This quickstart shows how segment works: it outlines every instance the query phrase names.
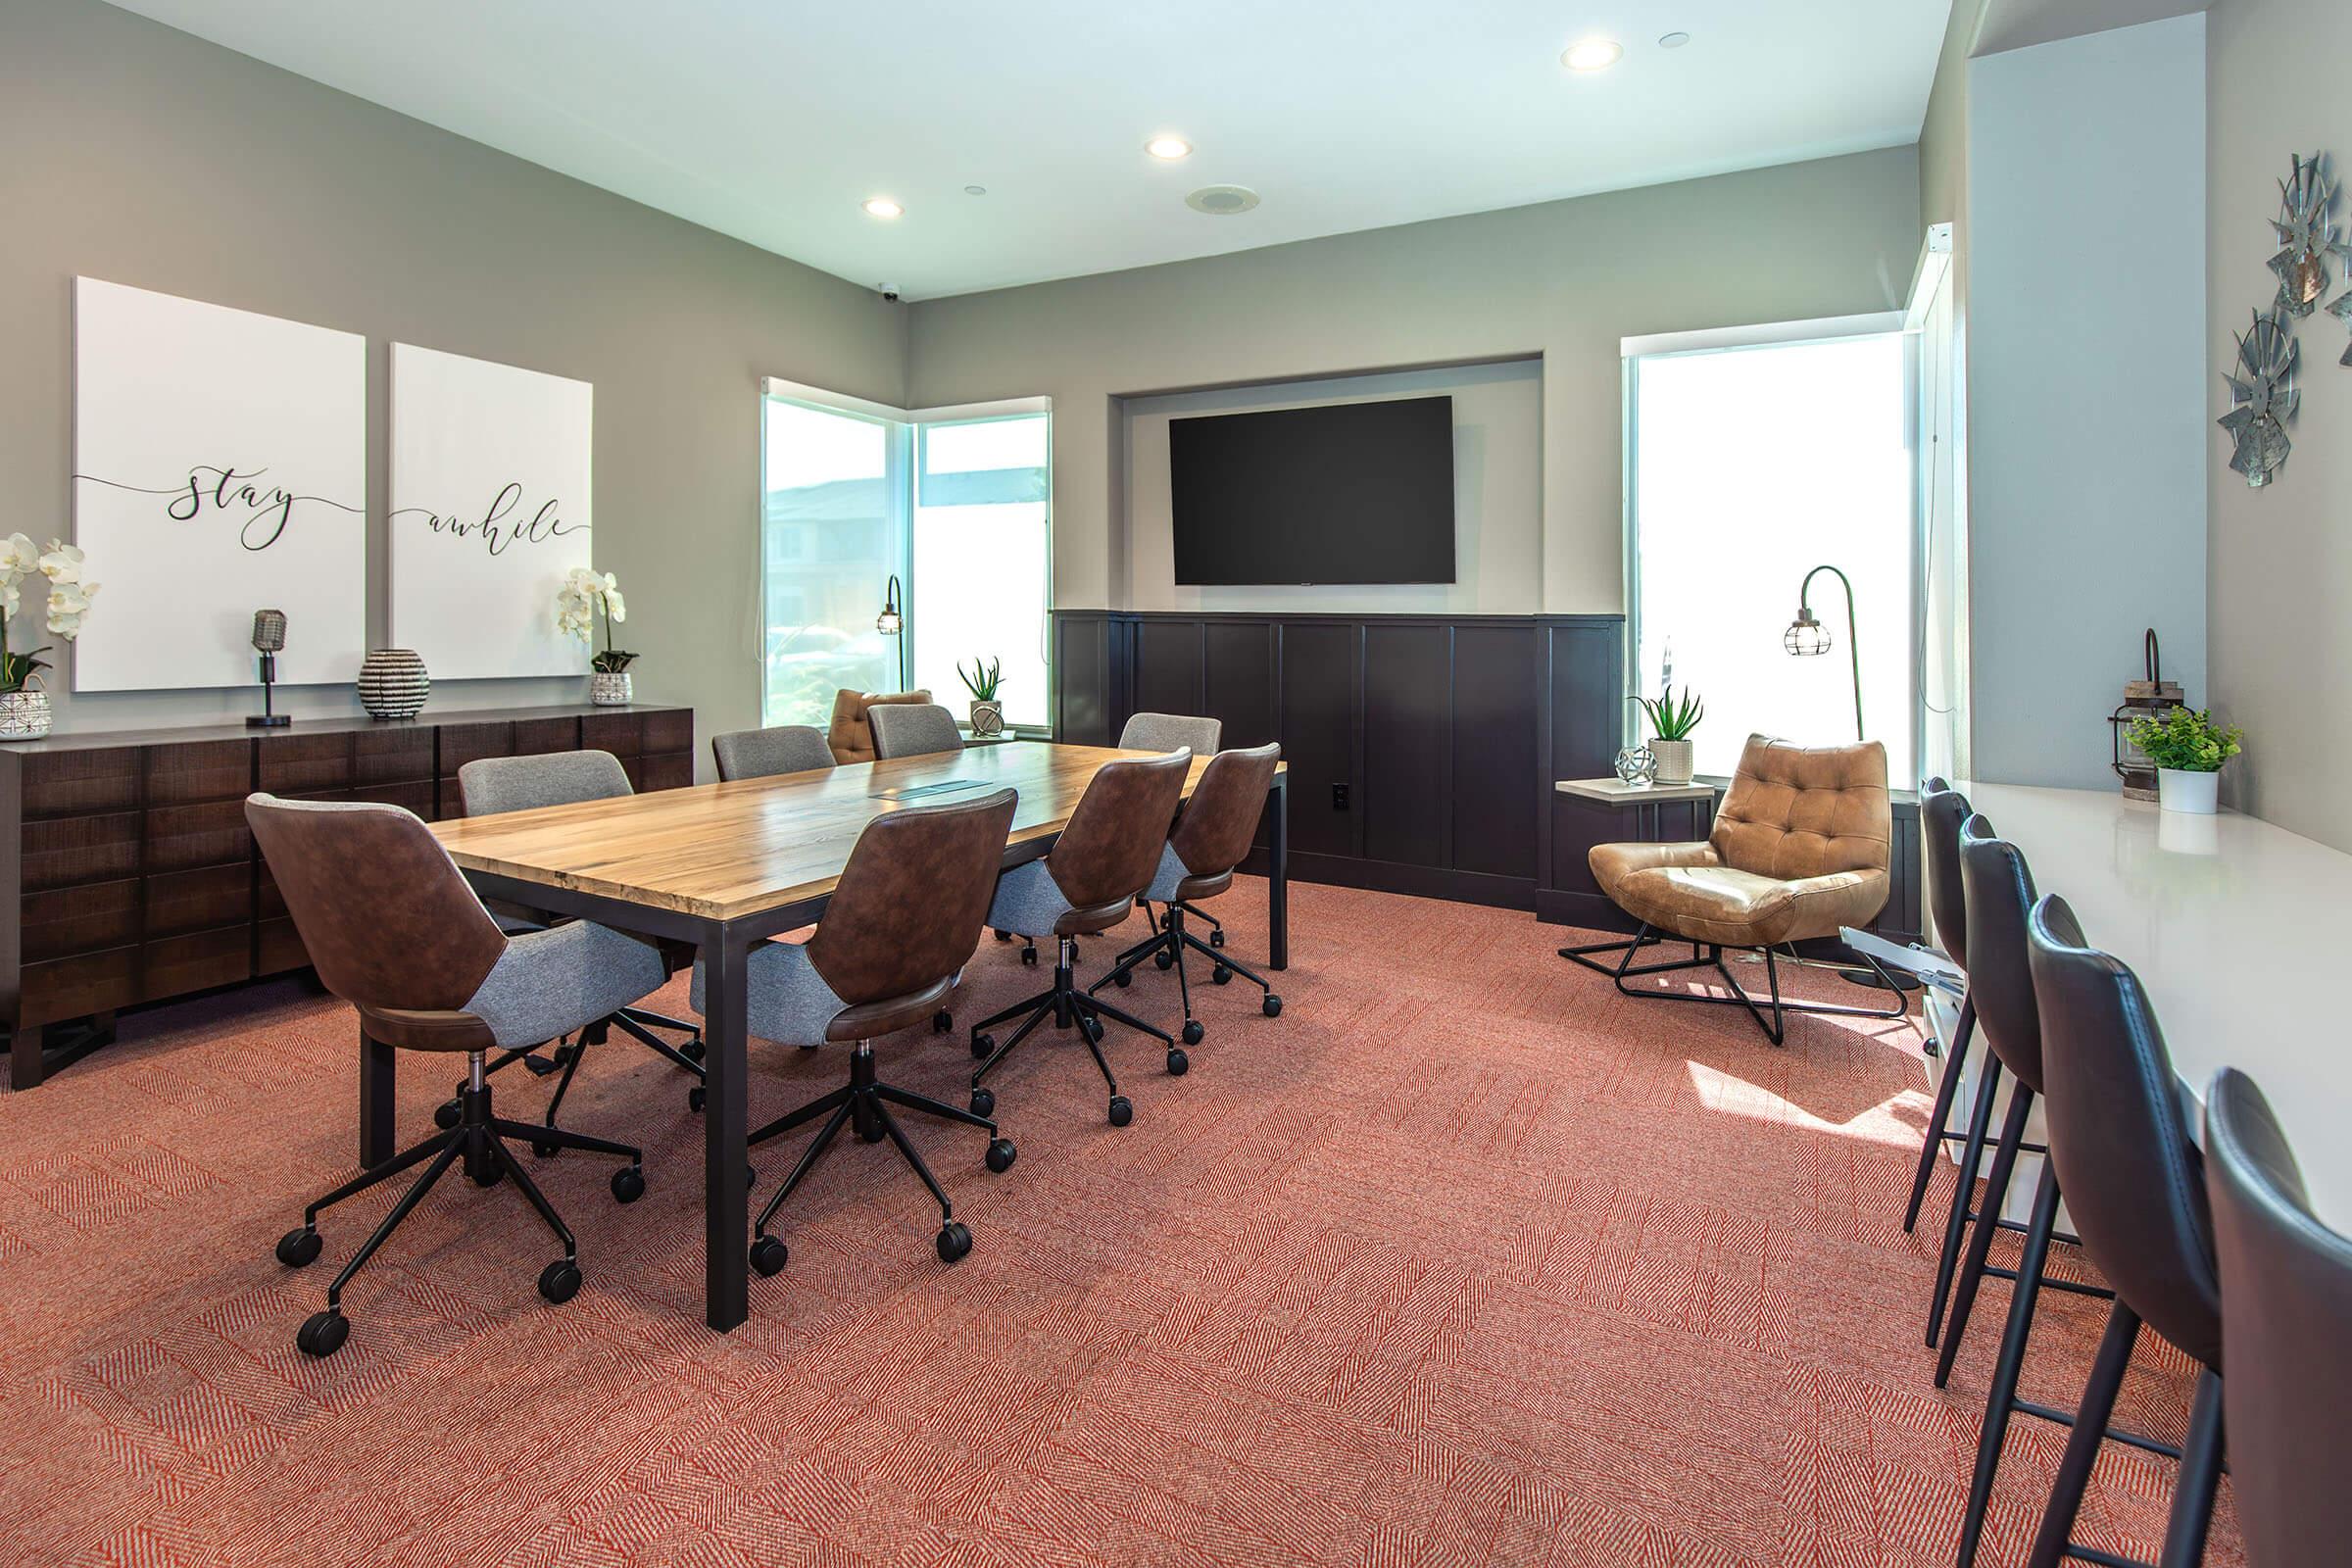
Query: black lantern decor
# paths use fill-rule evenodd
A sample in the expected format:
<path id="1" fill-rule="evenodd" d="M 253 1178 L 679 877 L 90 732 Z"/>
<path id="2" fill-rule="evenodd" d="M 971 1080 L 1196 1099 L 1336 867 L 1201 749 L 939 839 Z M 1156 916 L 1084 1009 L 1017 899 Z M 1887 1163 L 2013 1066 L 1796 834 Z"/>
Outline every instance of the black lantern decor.
<path id="1" fill-rule="evenodd" d="M 2142 718 L 2158 718 L 2184 704 L 2184 690 L 2177 683 L 2161 679 L 2159 643 L 2152 627 L 2144 636 L 2145 679 L 2126 682 L 2123 702 L 2111 715 L 2113 768 L 2121 780 L 2126 798 L 2152 802 L 2159 798 L 2155 766 L 2131 739 L 2130 727 Z"/>

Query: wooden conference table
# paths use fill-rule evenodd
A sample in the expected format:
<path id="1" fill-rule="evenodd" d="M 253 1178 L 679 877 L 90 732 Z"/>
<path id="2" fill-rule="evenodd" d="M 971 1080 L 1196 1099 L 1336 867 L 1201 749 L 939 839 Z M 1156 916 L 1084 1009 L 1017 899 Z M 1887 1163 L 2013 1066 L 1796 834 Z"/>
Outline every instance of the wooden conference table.
<path id="1" fill-rule="evenodd" d="M 706 1321 L 721 1332 L 740 1324 L 748 1313 L 746 961 L 756 943 L 818 920 L 864 824 L 889 810 L 966 800 L 1007 785 L 1020 793 L 1004 863 L 1008 867 L 1046 855 L 1099 767 L 1115 759 L 1152 754 L 1044 743 L 1021 743 L 441 822 L 431 828 L 479 893 L 646 935 L 695 943 L 706 966 Z M 370 1166 L 394 1153 L 394 1051 L 363 1037 L 361 1043 L 361 1160 Z M 1269 797 L 1269 960 L 1274 969 L 1287 968 L 1287 770 L 1278 770 Z M 1196 757 L 1185 789 L 1188 797 L 1209 759 Z"/>
<path id="2" fill-rule="evenodd" d="M 2165 811 L 2112 792 L 1965 783 L 1957 785 L 1999 836 L 2016 844 L 2028 859 L 2037 892 L 2065 897 L 2091 944 L 2131 965 L 2152 1002 L 2200 1141 L 2203 1097 L 2221 1067 L 2236 1066 L 2258 1082 L 2282 1124 L 2318 1214 L 2338 1230 L 2352 1230 L 2352 1142 L 2344 1133 L 2345 1108 L 2352 1103 L 2352 1066 L 2329 997 L 2334 966 L 2344 961 L 2345 911 L 2352 910 L 2352 856 L 2237 812 L 2200 817 Z"/>

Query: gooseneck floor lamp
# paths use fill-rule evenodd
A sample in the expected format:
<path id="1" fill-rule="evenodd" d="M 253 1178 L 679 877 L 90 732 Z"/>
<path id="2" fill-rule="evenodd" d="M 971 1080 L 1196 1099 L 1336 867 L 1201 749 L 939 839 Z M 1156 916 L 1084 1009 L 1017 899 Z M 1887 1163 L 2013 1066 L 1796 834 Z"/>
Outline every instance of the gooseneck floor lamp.
<path id="1" fill-rule="evenodd" d="M 1843 587 L 1848 614 L 1848 647 L 1852 675 L 1854 711 L 1857 741 L 1864 740 L 1854 596 L 1850 581 L 1839 567 L 1825 564 L 1811 568 L 1801 583 L 1798 614 L 1784 633 L 1784 647 L 1792 657 L 1813 657 L 1827 654 L 1835 643 L 1828 628 L 1822 625 L 1809 607 L 1809 593 L 1812 582 L 1821 572 L 1832 572 Z"/>

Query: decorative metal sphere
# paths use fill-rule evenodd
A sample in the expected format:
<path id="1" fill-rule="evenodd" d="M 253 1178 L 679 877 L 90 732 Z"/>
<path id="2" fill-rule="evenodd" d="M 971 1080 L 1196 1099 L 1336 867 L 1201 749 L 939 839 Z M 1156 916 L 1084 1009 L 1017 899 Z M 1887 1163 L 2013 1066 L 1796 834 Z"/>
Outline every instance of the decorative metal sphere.
<path id="1" fill-rule="evenodd" d="M 1655 757 L 1645 745 L 1625 748 L 1617 754 L 1613 765 L 1616 776 L 1625 784 L 1653 781 L 1657 765 Z"/>

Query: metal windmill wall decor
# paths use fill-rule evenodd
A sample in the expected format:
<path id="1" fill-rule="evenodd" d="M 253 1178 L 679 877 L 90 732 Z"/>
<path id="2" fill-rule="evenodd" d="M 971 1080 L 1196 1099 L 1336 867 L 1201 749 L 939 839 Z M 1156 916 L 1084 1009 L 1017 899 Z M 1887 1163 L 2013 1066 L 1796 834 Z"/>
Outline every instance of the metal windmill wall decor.
<path id="1" fill-rule="evenodd" d="M 2268 313 L 2255 313 L 2249 330 L 2237 335 L 2237 372 L 2224 374 L 2232 394 L 2233 408 L 2217 422 L 2231 434 L 2235 448 L 2229 467 L 2244 475 L 2249 487 L 2261 488 L 2277 477 L 2291 449 L 2284 425 L 2295 418 L 2300 397 L 2294 383 L 2299 352 L 2286 316 L 2276 308 Z"/>
<path id="2" fill-rule="evenodd" d="M 2315 153 L 2309 160 L 2293 154 L 2289 177 L 2279 182 L 2280 216 L 2272 221 L 2280 247 L 2268 264 L 2279 280 L 2276 309 L 2296 318 L 2308 318 L 2321 303 L 2330 284 L 2329 259 L 2352 264 L 2352 256 L 2331 215 L 2336 189 L 2327 172 L 2324 154 Z M 2346 308 L 2341 298 L 2332 309 L 2340 314 Z"/>

